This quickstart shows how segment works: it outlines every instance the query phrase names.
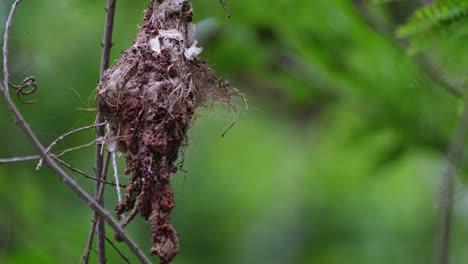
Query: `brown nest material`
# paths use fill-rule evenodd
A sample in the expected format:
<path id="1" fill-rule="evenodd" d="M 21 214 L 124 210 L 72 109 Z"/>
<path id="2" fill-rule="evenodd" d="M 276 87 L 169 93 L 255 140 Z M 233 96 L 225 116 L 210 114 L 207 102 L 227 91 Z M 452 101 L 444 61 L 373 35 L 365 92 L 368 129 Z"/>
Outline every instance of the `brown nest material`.
<path id="1" fill-rule="evenodd" d="M 230 103 L 231 95 L 238 91 L 216 77 L 206 62 L 196 58 L 201 51 L 195 38 L 195 26 L 192 22 L 192 6 L 189 0 L 153 0 L 144 11 L 144 23 L 133 44 L 123 55 L 116 65 L 106 71 L 98 87 L 98 107 L 108 123 L 110 130 L 108 140 L 111 151 L 119 151 L 126 154 L 126 173 L 132 175 L 127 188 L 125 201 L 116 206 L 116 213 L 119 220 L 125 212 L 130 212 L 122 222 L 122 226 L 126 226 L 138 213 L 151 222 L 153 246 L 150 253 L 158 255 L 162 264 L 168 263 L 178 254 L 179 248 L 177 233 L 170 223 L 170 215 L 174 205 L 174 195 L 171 186 L 170 174 L 176 172 L 178 168 L 175 164 L 181 147 L 186 144 L 187 134 L 197 107 L 208 105 L 215 101 Z"/>

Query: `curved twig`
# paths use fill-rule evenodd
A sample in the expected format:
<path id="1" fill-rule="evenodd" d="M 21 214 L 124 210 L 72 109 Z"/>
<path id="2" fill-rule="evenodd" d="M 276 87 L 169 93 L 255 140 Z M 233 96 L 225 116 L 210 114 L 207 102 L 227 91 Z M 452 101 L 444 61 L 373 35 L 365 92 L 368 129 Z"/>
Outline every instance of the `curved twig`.
<path id="1" fill-rule="evenodd" d="M 17 96 L 18 100 L 26 104 L 31 104 L 36 102 L 39 100 L 33 100 L 27 101 L 22 99 L 22 95 L 25 96 L 33 94 L 37 89 L 38 87 L 33 76 L 32 76 L 25 78 L 19 85 L 15 85 L 10 82 L 9 81 L 9 86 L 17 91 Z"/>

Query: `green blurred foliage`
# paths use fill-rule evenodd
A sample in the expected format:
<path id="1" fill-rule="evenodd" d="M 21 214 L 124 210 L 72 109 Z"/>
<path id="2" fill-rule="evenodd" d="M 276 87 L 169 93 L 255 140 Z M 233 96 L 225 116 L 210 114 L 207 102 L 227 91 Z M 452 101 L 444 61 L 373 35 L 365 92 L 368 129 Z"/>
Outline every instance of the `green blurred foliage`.
<path id="1" fill-rule="evenodd" d="M 287 1 L 247 0 L 227 1 L 233 18 L 227 19 L 218 1 L 199 0 L 194 3 L 195 21 L 199 23 L 199 39 L 204 49 L 203 55 L 218 73 L 247 95 L 249 109 L 238 99 L 235 113 L 222 106 L 200 110 L 192 128 L 185 156 L 185 171 L 173 176 L 176 199 L 173 221 L 180 235 L 181 253 L 173 263 L 324 263 L 429 263 L 433 257 L 439 179 L 445 168 L 445 150 L 457 117 L 459 101 L 438 84 L 392 39 L 368 25 L 355 1 L 343 0 Z M 34 75 L 40 87 L 35 96 L 41 101 L 32 105 L 18 105 L 42 142 L 47 145 L 63 132 L 94 122 L 94 91 L 98 78 L 105 1 L 38 0 L 22 2 L 15 17 L 10 42 L 11 79 L 18 83 L 27 76 Z M 84 249 L 92 213 L 88 207 L 46 168 L 36 171 L 34 162 L 0 165 L 0 263 L 78 263 Z M 467 37 L 462 33 L 455 36 L 427 35 L 436 40 L 429 53 L 444 79 L 458 83 L 465 81 L 468 66 Z M 118 60 L 121 51 L 130 46 L 141 22 L 142 11 L 148 1 L 118 1 L 112 61 Z M 451 263 L 467 263 L 467 201 L 462 175 L 457 190 Z M 0 157 L 29 155 L 34 151 L 12 120 L 4 107 L 0 107 Z M 417 7 L 412 1 L 380 1 L 388 4 L 368 8 L 394 29 Z M 150 248 L 150 225 L 138 217 L 127 229 L 144 250 Z M 92 174 L 93 148 L 86 148 L 66 155 L 65 160 Z M 95 135 L 90 131 L 75 135 L 55 147 L 60 150 L 90 142 Z M 107 188 L 106 207 L 112 211 L 117 199 L 115 189 Z M 4 23 L 11 0 L 0 2 L 0 22 Z M 114 250 L 107 247 L 109 263 L 124 263 Z M 78 182 L 90 192 L 94 193 L 94 183 L 75 175 Z M 237 122 L 224 137 L 220 137 L 232 122 Z M 130 255 L 125 245 L 118 244 L 122 251 Z M 122 174 L 124 165 L 121 159 L 120 168 Z"/>

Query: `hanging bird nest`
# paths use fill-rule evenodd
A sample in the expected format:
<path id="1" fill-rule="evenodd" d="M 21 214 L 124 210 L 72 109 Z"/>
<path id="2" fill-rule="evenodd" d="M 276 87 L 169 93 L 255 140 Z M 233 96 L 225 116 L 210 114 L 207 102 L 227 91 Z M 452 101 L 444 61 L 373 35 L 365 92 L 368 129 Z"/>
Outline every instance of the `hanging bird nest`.
<path id="1" fill-rule="evenodd" d="M 192 23 L 192 6 L 189 0 L 153 0 L 144 11 L 144 23 L 133 44 L 123 55 L 116 65 L 106 71 L 99 84 L 97 97 L 99 110 L 109 124 L 109 132 L 107 139 L 110 151 L 118 151 L 126 154 L 126 174 L 132 174 L 126 189 L 126 200 L 116 206 L 116 213 L 119 220 L 128 211 L 127 217 L 122 221 L 122 226 L 126 226 L 138 213 L 151 222 L 153 246 L 150 253 L 158 255 L 162 264 L 170 262 L 178 253 L 179 245 L 177 233 L 170 223 L 170 214 L 175 204 L 170 175 L 179 169 L 175 164 L 182 147 L 187 144 L 187 132 L 193 120 L 195 110 L 199 107 L 209 105 L 216 101 L 224 102 L 230 104 L 231 96 L 238 91 L 215 76 L 207 63 L 197 57 L 203 49 L 197 46 L 195 23 Z"/>

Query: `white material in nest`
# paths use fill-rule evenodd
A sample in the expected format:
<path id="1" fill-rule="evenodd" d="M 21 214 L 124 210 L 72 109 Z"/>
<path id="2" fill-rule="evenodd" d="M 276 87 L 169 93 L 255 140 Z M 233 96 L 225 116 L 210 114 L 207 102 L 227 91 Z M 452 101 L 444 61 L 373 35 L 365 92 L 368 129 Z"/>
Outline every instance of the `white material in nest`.
<path id="1" fill-rule="evenodd" d="M 159 36 L 163 38 L 170 39 L 174 39 L 178 41 L 182 41 L 184 38 L 181 32 L 176 29 L 171 29 L 169 30 L 159 30 Z"/>
<path id="2" fill-rule="evenodd" d="M 150 39 L 149 43 L 152 50 L 158 53 L 161 51 L 161 47 L 160 43 L 159 36 L 155 36 L 157 37 Z"/>
<path id="3" fill-rule="evenodd" d="M 179 31 L 175 29 L 172 29 L 168 30 L 159 30 L 159 35 L 149 40 L 149 44 L 152 50 L 158 53 L 160 52 L 162 47 L 168 48 L 172 48 L 173 44 L 170 40 L 175 40 L 179 42 L 183 41 L 184 39 L 183 34 Z"/>
<path id="4" fill-rule="evenodd" d="M 175 40 L 180 42 L 185 40 L 183 34 L 179 30 L 175 29 L 171 29 L 169 30 L 159 30 L 159 35 L 149 40 L 149 44 L 152 50 L 158 53 L 161 51 L 161 46 L 165 47 L 169 47 L 174 44 L 167 40 Z M 191 46 L 183 51 L 185 56 L 188 60 L 192 60 L 200 54 L 204 50 L 200 47 L 197 47 L 198 42 L 195 38 L 196 28 L 194 24 L 190 23 L 188 27 L 187 38 L 187 44 Z"/>
<path id="5" fill-rule="evenodd" d="M 117 141 L 115 140 L 108 142 L 108 148 L 109 152 L 110 152 L 114 153 L 117 149 Z"/>
<path id="6" fill-rule="evenodd" d="M 181 5 L 187 0 L 174 0 L 174 2 L 173 0 L 174 4 Z"/>
<path id="7" fill-rule="evenodd" d="M 192 60 L 200 54 L 203 50 L 203 48 L 195 46 L 199 43 L 195 39 L 193 45 L 189 48 L 186 49 L 184 53 L 185 57 L 189 60 Z"/>

